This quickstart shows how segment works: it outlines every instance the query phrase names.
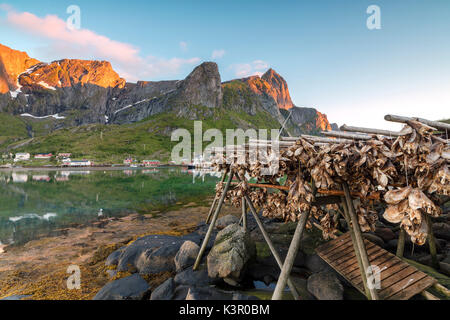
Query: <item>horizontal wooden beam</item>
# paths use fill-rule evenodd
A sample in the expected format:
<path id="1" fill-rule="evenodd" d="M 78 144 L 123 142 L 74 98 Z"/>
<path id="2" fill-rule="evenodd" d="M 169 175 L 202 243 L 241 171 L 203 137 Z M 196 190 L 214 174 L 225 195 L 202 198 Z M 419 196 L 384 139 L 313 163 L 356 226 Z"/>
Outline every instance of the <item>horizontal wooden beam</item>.
<path id="1" fill-rule="evenodd" d="M 359 140 L 368 140 L 372 138 L 372 136 L 365 134 L 356 134 L 347 132 L 339 131 L 322 131 L 322 134 L 333 137 L 344 138 Z"/>
<path id="2" fill-rule="evenodd" d="M 386 121 L 402 123 L 406 123 L 408 121 L 416 121 L 420 122 L 437 129 L 445 131 L 450 131 L 450 124 L 445 123 L 437 121 L 433 121 L 421 118 L 415 117 L 407 117 L 395 115 L 386 115 L 384 118 Z"/>
<path id="3" fill-rule="evenodd" d="M 369 128 L 357 127 L 352 126 L 348 126 L 345 124 L 339 128 L 343 131 L 354 132 L 358 132 L 370 134 L 382 135 L 392 137 L 397 137 L 399 136 L 409 134 L 405 132 L 399 132 L 386 130 Z M 410 132 L 408 133 L 411 133 L 411 129 Z"/>
<path id="4" fill-rule="evenodd" d="M 248 183 L 248 186 L 252 188 L 263 188 L 279 190 L 285 191 L 289 191 L 291 187 L 277 185 L 258 183 Z M 319 194 L 334 196 L 341 197 L 339 196 L 344 196 L 344 192 L 340 190 L 332 190 L 318 189 L 317 192 Z M 362 199 L 379 200 L 380 198 L 380 194 L 378 193 L 373 193 L 368 195 L 364 197 L 362 194 L 358 193 L 351 193 L 352 196 L 362 198 Z M 235 185 L 239 183 L 234 181 L 230 184 Z M 340 198 L 339 201 L 340 203 Z"/>

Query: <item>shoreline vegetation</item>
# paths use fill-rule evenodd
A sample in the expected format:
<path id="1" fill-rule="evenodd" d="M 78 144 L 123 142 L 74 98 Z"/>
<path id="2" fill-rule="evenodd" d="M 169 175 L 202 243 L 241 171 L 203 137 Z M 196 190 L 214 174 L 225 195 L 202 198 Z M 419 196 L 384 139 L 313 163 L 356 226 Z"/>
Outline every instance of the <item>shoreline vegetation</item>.
<path id="1" fill-rule="evenodd" d="M 10 246 L 4 247 L 4 252 L 0 254 L 0 299 L 12 296 L 26 296 L 33 300 L 91 300 L 102 287 L 110 281 L 128 276 L 129 272 L 120 272 L 111 277 L 107 273 L 114 268 L 105 266 L 105 261 L 109 254 L 121 247 L 129 244 L 141 237 L 148 235 L 159 235 L 182 236 L 192 232 L 206 217 L 210 207 L 203 206 L 191 206 L 187 205 L 183 208 L 167 212 L 162 215 L 145 215 L 134 213 L 121 218 L 108 218 L 83 227 L 66 229 L 62 235 L 53 237 L 47 237 L 31 241 L 20 247 Z M 69 276 L 66 269 L 72 265 L 79 265 L 81 272 L 81 290 L 68 290 L 66 283 Z M 166 273 L 144 277 L 151 287 L 156 287 L 170 277 L 172 273 Z M 240 215 L 240 210 L 227 206 L 225 209 L 228 214 Z"/>
<path id="2" fill-rule="evenodd" d="M 56 166 L 52 165 L 44 166 L 30 166 L 10 167 L 0 166 L 0 171 L 29 171 L 36 170 L 41 171 L 50 170 L 50 171 L 57 170 L 78 171 L 93 170 L 91 171 L 99 170 L 97 171 L 108 170 L 131 170 L 150 169 L 173 168 L 178 168 L 189 167 L 186 165 L 177 165 L 161 164 L 163 165 L 152 167 L 135 167 L 123 165 L 106 165 L 92 166 L 78 167 Z"/>

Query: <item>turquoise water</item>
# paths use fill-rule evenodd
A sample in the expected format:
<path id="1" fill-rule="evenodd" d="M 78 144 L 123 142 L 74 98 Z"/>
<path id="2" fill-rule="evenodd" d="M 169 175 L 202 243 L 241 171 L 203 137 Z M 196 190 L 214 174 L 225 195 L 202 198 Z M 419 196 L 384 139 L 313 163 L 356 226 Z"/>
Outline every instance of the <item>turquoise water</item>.
<path id="1" fill-rule="evenodd" d="M 215 173 L 209 172 L 189 171 L 178 168 L 159 168 L 143 170 L 85 171 L 71 171 L 67 170 L 53 171 L 34 171 L 12 172 L 8 171 L 0 172 L 0 244 L 15 244 L 20 245 L 37 238 L 57 234 L 61 228 L 73 226 L 85 225 L 105 217 L 120 217 L 131 213 L 150 214 L 162 214 L 166 211 L 175 209 L 186 204 L 194 202 L 200 204 L 209 196 L 213 196 L 215 185 L 218 179 Z"/>

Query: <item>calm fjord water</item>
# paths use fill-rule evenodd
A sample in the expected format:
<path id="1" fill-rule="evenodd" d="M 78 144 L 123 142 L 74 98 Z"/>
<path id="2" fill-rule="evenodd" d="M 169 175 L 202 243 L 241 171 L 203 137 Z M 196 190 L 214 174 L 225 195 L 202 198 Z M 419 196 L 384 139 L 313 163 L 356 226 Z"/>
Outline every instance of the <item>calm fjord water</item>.
<path id="1" fill-rule="evenodd" d="M 178 168 L 159 168 L 142 170 L 92 171 L 71 171 L 67 170 L 53 171 L 44 171 L 0 172 L 0 244 L 13 244 L 20 245 L 39 237 L 53 235 L 61 228 L 76 225 L 84 225 L 105 217 L 117 217 L 137 212 L 143 214 L 162 214 L 168 210 L 172 210 L 192 202 L 202 204 L 208 196 L 213 196 L 215 185 L 218 179 L 216 173 L 189 171 Z"/>

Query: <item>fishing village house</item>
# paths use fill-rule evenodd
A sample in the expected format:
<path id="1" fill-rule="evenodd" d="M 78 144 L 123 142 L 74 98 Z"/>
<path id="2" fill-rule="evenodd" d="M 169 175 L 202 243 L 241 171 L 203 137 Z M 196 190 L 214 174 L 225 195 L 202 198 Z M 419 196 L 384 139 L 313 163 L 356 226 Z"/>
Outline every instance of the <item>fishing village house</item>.
<path id="1" fill-rule="evenodd" d="M 36 159 L 51 159 L 53 156 L 54 155 L 50 153 L 48 154 L 37 154 L 33 157 Z"/>
<path id="2" fill-rule="evenodd" d="M 15 155 L 14 162 L 23 161 L 29 161 L 31 156 L 30 155 L 29 153 L 18 153 Z"/>
<path id="3" fill-rule="evenodd" d="M 156 167 L 160 166 L 161 162 L 158 160 L 143 160 L 143 162 L 142 163 L 144 167 Z"/>
<path id="4" fill-rule="evenodd" d="M 93 165 L 93 162 L 89 160 L 81 160 L 77 161 L 70 161 L 69 166 L 74 167 L 89 167 Z"/>
<path id="5" fill-rule="evenodd" d="M 69 158 L 73 155 L 70 153 L 58 153 L 57 157 L 60 159 L 64 159 Z"/>

